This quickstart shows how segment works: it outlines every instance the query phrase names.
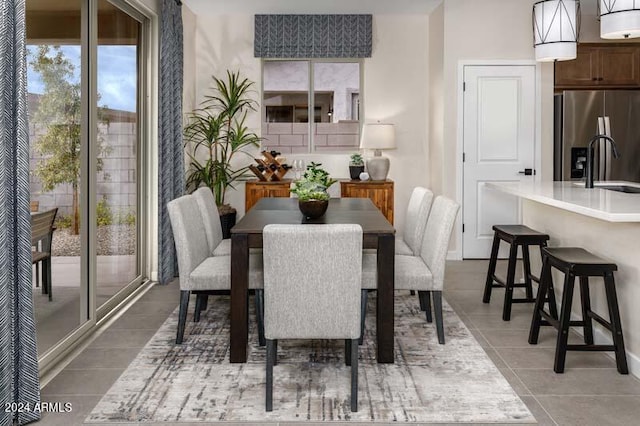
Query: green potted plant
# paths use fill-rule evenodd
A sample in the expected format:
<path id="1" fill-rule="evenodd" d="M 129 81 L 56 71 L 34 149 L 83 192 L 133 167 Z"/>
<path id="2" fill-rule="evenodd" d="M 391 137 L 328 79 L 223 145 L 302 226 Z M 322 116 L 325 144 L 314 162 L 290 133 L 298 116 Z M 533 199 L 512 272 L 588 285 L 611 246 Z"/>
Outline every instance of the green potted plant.
<path id="1" fill-rule="evenodd" d="M 307 167 L 301 179 L 295 181 L 290 191 L 298 196 L 299 202 L 299 207 L 304 216 L 308 219 L 313 219 L 321 217 L 326 211 L 330 197 L 327 191 L 330 186 L 338 180 L 330 177 L 329 173 L 320 167 L 321 163 L 312 162 Z"/>
<path id="2" fill-rule="evenodd" d="M 351 180 L 360 180 L 359 175 L 364 172 L 364 161 L 362 155 L 359 153 L 353 153 L 350 157 L 349 169 Z"/>
<path id="3" fill-rule="evenodd" d="M 247 176 L 249 161 L 243 166 L 233 159 L 238 155 L 246 155 L 250 160 L 252 156 L 247 150 L 252 147 L 258 147 L 261 139 L 254 133 L 249 131 L 245 123 L 248 111 L 256 111 L 257 102 L 251 98 L 253 82 L 245 78 L 241 78 L 240 73 L 227 71 L 226 81 L 213 76 L 214 84 L 212 95 L 207 95 L 200 107 L 189 114 L 184 130 L 186 152 L 190 159 L 186 180 L 187 191 L 192 192 L 202 185 L 208 186 L 213 192 L 220 215 L 224 238 L 230 238 L 230 230 L 236 219 L 236 209 L 225 202 L 227 188 L 234 188 L 233 184 L 237 179 Z"/>

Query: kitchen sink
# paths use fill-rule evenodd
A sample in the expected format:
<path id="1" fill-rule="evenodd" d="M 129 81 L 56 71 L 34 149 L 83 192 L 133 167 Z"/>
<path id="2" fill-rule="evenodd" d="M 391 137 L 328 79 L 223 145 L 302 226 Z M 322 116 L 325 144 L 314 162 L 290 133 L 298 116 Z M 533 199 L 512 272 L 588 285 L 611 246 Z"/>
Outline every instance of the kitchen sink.
<path id="1" fill-rule="evenodd" d="M 628 193 L 636 193 L 640 194 L 640 187 L 625 185 L 597 185 L 596 183 L 595 188 L 596 188 L 604 189 L 619 192 Z"/>

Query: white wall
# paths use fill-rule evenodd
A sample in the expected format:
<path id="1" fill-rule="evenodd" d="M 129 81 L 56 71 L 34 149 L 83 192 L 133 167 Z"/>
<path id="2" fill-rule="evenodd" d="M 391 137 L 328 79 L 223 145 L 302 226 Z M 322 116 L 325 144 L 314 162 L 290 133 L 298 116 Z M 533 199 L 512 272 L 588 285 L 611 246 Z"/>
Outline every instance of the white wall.
<path id="1" fill-rule="evenodd" d="M 429 86 L 428 73 L 428 15 L 375 15 L 373 22 L 373 56 L 364 60 L 364 75 L 362 100 L 366 122 L 379 120 L 395 124 L 398 149 L 384 153 L 391 158 L 390 178 L 395 181 L 395 207 L 396 227 L 401 233 L 406 208 L 412 188 L 417 185 L 430 186 L 427 143 Z M 223 76 L 227 69 L 241 71 L 243 75 L 256 82 L 257 88 L 261 87 L 261 60 L 253 57 L 253 36 L 254 20 L 253 15 L 218 15 L 202 13 L 197 15 L 195 51 L 196 55 L 195 80 L 196 96 L 199 101 L 210 87 L 212 75 Z M 300 155 L 303 159 L 322 162 L 326 169 L 335 177 L 348 177 L 349 154 L 308 154 Z M 244 212 L 244 192 L 241 184 L 239 190 L 228 194 L 228 200 L 238 211 L 241 216 Z M 259 113 L 249 115 L 247 125 L 257 133 L 261 132 Z"/>
<path id="2" fill-rule="evenodd" d="M 433 177 L 433 187 L 441 189 L 442 193 L 454 199 L 458 197 L 456 169 L 457 162 L 461 161 L 461 153 L 457 152 L 458 94 L 461 89 L 458 85 L 458 73 L 460 61 L 479 60 L 534 60 L 531 19 L 532 7 L 535 0 L 445 0 L 444 5 L 444 115 L 443 138 L 431 140 L 432 162 L 434 170 L 441 166 L 441 173 Z M 553 141 L 553 64 L 541 64 L 542 82 L 542 114 L 541 118 L 542 158 L 542 179 L 552 179 Z M 451 250 L 461 250 L 461 234 L 457 232 L 452 242 Z"/>

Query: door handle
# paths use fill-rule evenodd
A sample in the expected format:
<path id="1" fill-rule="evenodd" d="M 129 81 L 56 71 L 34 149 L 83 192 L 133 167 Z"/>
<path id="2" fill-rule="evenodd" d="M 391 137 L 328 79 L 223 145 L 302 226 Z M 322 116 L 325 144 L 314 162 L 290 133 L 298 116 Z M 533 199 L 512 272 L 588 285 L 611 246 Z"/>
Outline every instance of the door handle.
<path id="1" fill-rule="evenodd" d="M 520 174 L 526 175 L 527 176 L 536 175 L 536 170 L 534 169 L 529 168 L 525 168 L 524 170 L 517 172 Z"/>

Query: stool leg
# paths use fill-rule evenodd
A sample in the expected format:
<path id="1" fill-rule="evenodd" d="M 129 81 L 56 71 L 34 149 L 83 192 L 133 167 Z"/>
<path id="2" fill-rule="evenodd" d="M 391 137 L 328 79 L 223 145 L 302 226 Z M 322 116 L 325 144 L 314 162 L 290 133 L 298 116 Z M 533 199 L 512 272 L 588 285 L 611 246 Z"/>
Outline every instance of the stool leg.
<path id="1" fill-rule="evenodd" d="M 493 277 L 495 273 L 496 266 L 499 248 L 500 240 L 497 233 L 495 233 L 494 236 L 491 255 L 488 269 L 484 292 L 483 299 L 483 303 L 489 303 L 491 296 L 493 281 Z"/>
<path id="2" fill-rule="evenodd" d="M 540 312 L 543 310 L 546 296 L 546 292 L 553 291 L 551 285 L 552 278 L 551 273 L 551 266 L 547 257 L 543 256 L 543 263 L 540 277 L 540 281 L 536 301 L 534 307 L 528 342 L 531 344 L 537 344 L 538 342 L 539 332 L 542 318 Z"/>
<path id="3" fill-rule="evenodd" d="M 618 372 L 622 374 L 628 374 L 628 369 L 624 345 L 623 336 L 616 293 L 614 277 L 612 273 L 607 273 L 604 278 L 606 295 L 613 337 L 617 368 Z"/>
<path id="4" fill-rule="evenodd" d="M 575 275 L 569 272 L 565 277 L 562 302 L 560 314 L 560 318 L 555 356 L 554 369 L 555 373 L 563 373 L 565 364 L 568 338 L 570 327 L 570 320 L 574 286 L 575 279 Z"/>
<path id="5" fill-rule="evenodd" d="M 532 283 L 531 275 L 530 254 L 528 245 L 524 244 L 522 247 L 524 277 L 524 281 L 526 285 L 525 289 L 526 291 L 526 297 L 529 301 L 534 302 Z"/>
<path id="6" fill-rule="evenodd" d="M 585 344 L 589 345 L 593 345 L 594 342 L 593 333 L 592 319 L 590 315 L 591 310 L 589 290 L 589 282 L 587 276 L 579 276 L 580 284 L 580 288 L 582 311 L 584 334 L 584 340 Z"/>
<path id="7" fill-rule="evenodd" d="M 548 289 L 547 287 L 547 300 L 549 307 L 549 312 L 553 319 L 558 319 L 557 303 L 553 283 L 550 278 Z M 549 270 L 549 275 L 551 274 L 551 270 Z"/>
<path id="8" fill-rule="evenodd" d="M 510 320 L 512 300 L 513 296 L 513 288 L 515 277 L 515 272 L 517 260 L 517 252 L 518 246 L 515 244 L 511 244 L 510 249 L 508 268 L 507 276 L 505 284 L 506 284 L 503 311 L 503 315 L 502 317 L 505 322 Z"/>

